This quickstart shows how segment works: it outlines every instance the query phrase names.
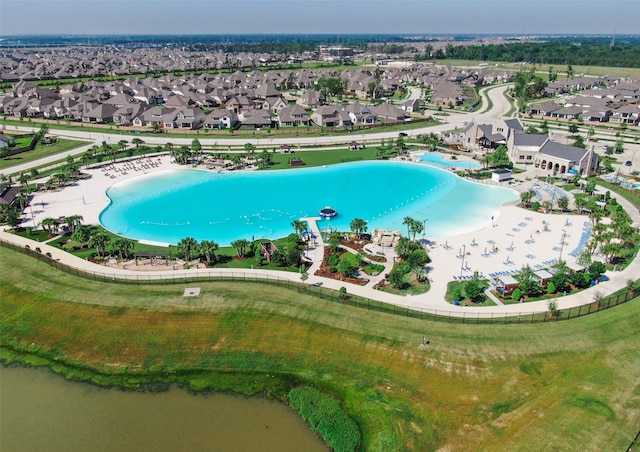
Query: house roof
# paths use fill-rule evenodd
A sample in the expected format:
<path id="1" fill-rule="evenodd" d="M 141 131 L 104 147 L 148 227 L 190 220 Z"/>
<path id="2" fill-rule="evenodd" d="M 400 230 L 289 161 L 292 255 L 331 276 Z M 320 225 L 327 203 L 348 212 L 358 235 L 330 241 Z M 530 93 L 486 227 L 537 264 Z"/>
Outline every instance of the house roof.
<path id="1" fill-rule="evenodd" d="M 545 155 L 566 160 L 573 162 L 579 162 L 587 155 L 588 151 L 585 149 L 573 146 L 566 145 L 549 140 L 542 146 L 539 152 Z"/>
<path id="2" fill-rule="evenodd" d="M 548 135 L 544 134 L 527 134 L 523 132 L 516 131 L 514 134 L 514 145 L 519 146 L 531 146 L 540 147 L 549 139 Z"/>
<path id="3" fill-rule="evenodd" d="M 541 279 L 548 279 L 552 278 L 553 275 L 549 272 L 546 270 L 539 270 L 534 272 L 534 275 Z"/>
<path id="4" fill-rule="evenodd" d="M 11 204 L 14 200 L 18 192 L 20 187 L 1 184 L 0 187 L 0 205 L 5 204 Z"/>

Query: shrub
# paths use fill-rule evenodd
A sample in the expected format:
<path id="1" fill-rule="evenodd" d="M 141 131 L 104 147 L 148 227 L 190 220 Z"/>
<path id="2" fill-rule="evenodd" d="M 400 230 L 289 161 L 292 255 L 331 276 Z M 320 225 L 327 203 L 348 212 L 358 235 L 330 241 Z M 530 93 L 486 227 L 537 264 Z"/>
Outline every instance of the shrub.
<path id="1" fill-rule="evenodd" d="M 517 301 L 519 301 L 523 296 L 523 292 L 518 288 L 517 290 L 516 288 L 512 294 L 512 300 Z"/>
<path id="2" fill-rule="evenodd" d="M 361 441 L 361 434 L 357 424 L 342 409 L 338 401 L 331 397 L 322 393 L 314 388 L 307 386 L 301 386 L 291 390 L 287 396 L 290 406 L 300 413 L 301 417 L 308 423 L 313 431 L 319 434 L 326 443 L 335 451 L 357 451 Z"/>
<path id="3" fill-rule="evenodd" d="M 337 270 L 336 266 L 330 266 L 328 270 L 331 273 L 336 273 L 337 271 Z"/>
<path id="4" fill-rule="evenodd" d="M 550 282 L 547 287 L 547 292 L 548 294 L 552 294 L 556 292 L 556 288 L 552 281 Z"/>
<path id="5" fill-rule="evenodd" d="M 536 201 L 531 204 L 531 209 L 535 211 L 538 211 L 540 208 L 540 203 Z"/>

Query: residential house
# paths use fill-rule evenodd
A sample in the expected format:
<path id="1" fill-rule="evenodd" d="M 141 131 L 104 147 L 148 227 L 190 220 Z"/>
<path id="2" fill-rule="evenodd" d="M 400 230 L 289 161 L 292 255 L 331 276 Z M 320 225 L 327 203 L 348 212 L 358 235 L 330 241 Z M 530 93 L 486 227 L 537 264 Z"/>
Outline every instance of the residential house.
<path id="1" fill-rule="evenodd" d="M 527 110 L 527 113 L 533 115 L 546 116 L 550 116 L 554 112 L 562 108 L 553 101 L 545 102 L 533 105 Z"/>
<path id="2" fill-rule="evenodd" d="M 612 111 L 611 117 L 609 118 L 611 122 L 620 123 L 625 123 L 629 125 L 633 125 L 637 126 L 640 122 L 640 105 L 626 105 L 618 108 Z"/>
<path id="3" fill-rule="evenodd" d="M 394 121 L 398 122 L 410 118 L 410 115 L 405 111 L 393 105 L 389 104 L 381 104 L 368 108 L 372 113 L 377 115 L 378 119 L 382 119 L 390 121 Z"/>
<path id="4" fill-rule="evenodd" d="M 203 127 L 207 129 L 222 129 L 235 128 L 239 121 L 237 115 L 231 111 L 226 109 L 219 108 L 215 108 L 208 114 L 203 123 Z"/>
<path id="5" fill-rule="evenodd" d="M 316 109 L 311 116 L 311 120 L 316 124 L 323 127 L 339 127 L 352 125 L 351 119 L 348 113 L 334 105 L 323 105 Z"/>
<path id="6" fill-rule="evenodd" d="M 421 111 L 423 107 L 424 101 L 421 99 L 410 99 L 404 102 L 403 102 L 401 106 L 402 110 L 408 113 L 416 113 Z"/>
<path id="7" fill-rule="evenodd" d="M 305 109 L 298 105 L 291 105 L 283 108 L 277 113 L 277 120 L 280 127 L 304 126 L 308 126 L 311 122 L 311 118 L 307 114 Z"/>
<path id="8" fill-rule="evenodd" d="M 296 102 L 299 105 L 306 109 L 316 109 L 324 104 L 325 100 L 323 95 L 320 91 L 311 90 L 307 91 L 300 96 Z"/>
<path id="9" fill-rule="evenodd" d="M 375 124 L 378 120 L 378 114 L 371 111 L 370 107 L 361 104 L 356 102 L 357 103 L 347 104 L 342 109 L 348 113 L 352 123 L 355 125 L 368 124 Z"/>
<path id="10" fill-rule="evenodd" d="M 177 128 L 194 130 L 200 127 L 206 116 L 200 108 L 196 107 L 183 107 L 170 114 L 165 116 L 163 120 L 165 128 Z M 170 116 L 173 119 L 169 120 Z"/>
<path id="11" fill-rule="evenodd" d="M 145 126 L 146 127 L 153 127 L 156 123 L 160 128 L 164 128 L 164 118 L 168 116 L 173 114 L 176 110 L 175 108 L 160 106 L 156 106 L 151 108 L 140 115 L 134 118 L 133 123 L 134 126 L 139 127 Z"/>
<path id="12" fill-rule="evenodd" d="M 268 111 L 260 110 L 250 110 L 243 113 L 239 116 L 241 123 L 240 128 L 257 129 L 268 128 L 272 127 L 273 122 L 270 114 Z"/>
<path id="13" fill-rule="evenodd" d="M 275 97 L 267 97 L 262 104 L 262 109 L 270 111 L 272 113 L 277 115 L 279 111 L 288 106 L 288 103 L 280 95 Z"/>
<path id="14" fill-rule="evenodd" d="M 113 121 L 119 125 L 123 126 L 127 126 L 133 124 L 134 119 L 142 114 L 149 109 L 149 105 L 140 101 L 139 103 L 135 103 L 126 105 L 119 108 L 114 112 L 113 117 Z"/>
<path id="15" fill-rule="evenodd" d="M 114 114 L 118 109 L 118 107 L 112 105 L 106 104 L 100 104 L 94 108 L 83 112 L 81 118 L 82 122 L 89 123 L 97 123 L 102 124 L 106 123 L 113 122 L 113 118 Z"/>

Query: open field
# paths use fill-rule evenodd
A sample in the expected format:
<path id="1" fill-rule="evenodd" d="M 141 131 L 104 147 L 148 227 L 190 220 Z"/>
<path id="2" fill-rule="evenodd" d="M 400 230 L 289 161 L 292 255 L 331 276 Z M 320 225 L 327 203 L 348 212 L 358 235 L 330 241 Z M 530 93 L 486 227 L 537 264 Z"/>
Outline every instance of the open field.
<path id="1" fill-rule="evenodd" d="M 193 387 L 237 390 L 248 393 L 267 390 L 276 395 L 293 382 L 309 383 L 341 398 L 346 411 L 357 421 L 363 432 L 365 450 L 517 450 L 544 449 L 569 450 L 623 450 L 632 442 L 640 422 L 640 357 L 636 349 L 640 336 L 640 303 L 636 300 L 606 311 L 571 321 L 533 325 L 457 325 L 419 321 L 396 316 L 383 315 L 320 300 L 306 293 L 261 284 L 201 283 L 202 296 L 186 301 L 182 296 L 183 286 L 130 286 L 102 284 L 74 277 L 4 248 L 0 260 L 0 339 L 5 357 L 13 355 L 12 349 L 59 360 L 54 367 L 71 366 L 73 378 L 93 378 L 96 382 L 134 385 L 141 382 L 173 380 L 187 382 Z M 423 336 L 431 342 L 423 346 Z"/>
<path id="2" fill-rule="evenodd" d="M 558 73 L 558 80 L 566 80 L 566 65 L 549 64 L 537 61 L 535 67 L 533 64 L 529 65 L 518 65 L 514 63 L 501 62 L 497 61 L 463 60 L 453 59 L 444 59 L 442 60 L 434 60 L 435 64 L 465 67 L 476 67 L 480 64 L 488 64 L 487 69 L 494 71 L 511 70 L 517 71 L 521 68 L 528 70 L 533 67 L 537 71 L 548 74 L 549 66 L 553 66 L 554 70 Z M 628 68 L 595 66 L 588 66 L 572 65 L 576 77 L 582 75 L 600 77 L 606 75 L 625 77 L 636 77 L 640 76 L 640 68 Z"/>

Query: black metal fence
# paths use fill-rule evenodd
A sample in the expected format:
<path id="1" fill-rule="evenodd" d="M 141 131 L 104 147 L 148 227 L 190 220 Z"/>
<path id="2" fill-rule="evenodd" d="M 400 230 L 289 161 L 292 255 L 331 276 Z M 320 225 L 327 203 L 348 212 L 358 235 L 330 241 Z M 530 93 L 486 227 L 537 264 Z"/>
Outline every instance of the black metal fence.
<path id="1" fill-rule="evenodd" d="M 640 295 L 640 287 L 625 291 L 595 300 L 591 303 L 571 308 L 552 311 L 507 313 L 501 314 L 477 312 L 465 312 L 464 307 L 456 311 L 413 309 L 349 294 L 343 294 L 338 291 L 324 287 L 307 284 L 266 274 L 239 272 L 218 272 L 214 270 L 196 271 L 173 275 L 151 274 L 125 274 L 89 271 L 65 264 L 35 250 L 0 239 L 0 246 L 17 251 L 46 263 L 65 273 L 97 282 L 116 284 L 143 285 L 189 284 L 193 283 L 219 281 L 269 284 L 312 295 L 329 301 L 372 311 L 396 315 L 404 317 L 437 322 L 469 324 L 529 324 L 574 319 L 622 304 Z"/>

